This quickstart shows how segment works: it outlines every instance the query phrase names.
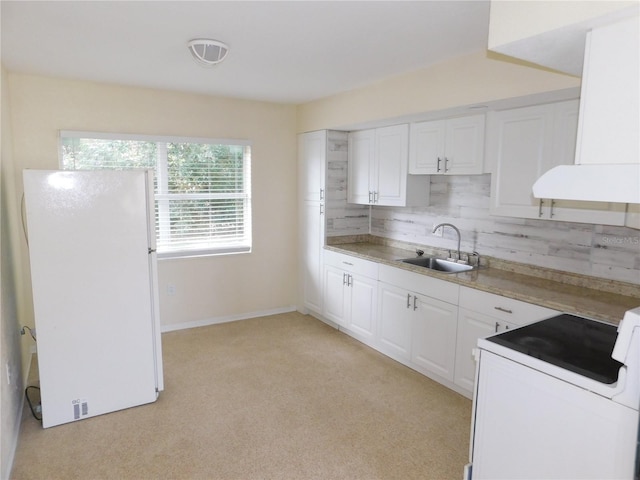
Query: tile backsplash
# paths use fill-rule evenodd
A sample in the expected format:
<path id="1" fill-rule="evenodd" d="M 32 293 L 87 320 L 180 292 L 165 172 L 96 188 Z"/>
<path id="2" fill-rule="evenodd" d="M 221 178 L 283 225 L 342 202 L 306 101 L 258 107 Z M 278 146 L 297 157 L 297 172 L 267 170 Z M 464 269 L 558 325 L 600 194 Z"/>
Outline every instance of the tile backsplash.
<path id="1" fill-rule="evenodd" d="M 328 164 L 327 193 L 327 237 L 368 233 L 389 239 L 453 250 L 457 249 L 457 236 L 452 229 L 446 227 L 442 238 L 431 234 L 434 225 L 445 222 L 454 224 L 461 231 L 461 250 L 466 253 L 476 251 L 481 255 L 527 264 L 609 279 L 640 284 L 640 231 L 631 228 L 545 220 L 524 219 L 494 216 L 489 214 L 490 194 L 490 175 L 446 176 L 431 176 L 430 206 L 424 207 L 372 207 L 346 204 L 346 156 Z"/>

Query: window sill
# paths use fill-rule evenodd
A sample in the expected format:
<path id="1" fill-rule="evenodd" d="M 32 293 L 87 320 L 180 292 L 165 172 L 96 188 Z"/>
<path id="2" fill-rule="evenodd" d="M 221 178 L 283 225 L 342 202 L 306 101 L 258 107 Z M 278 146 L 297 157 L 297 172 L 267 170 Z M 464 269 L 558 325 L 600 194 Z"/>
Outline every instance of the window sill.
<path id="1" fill-rule="evenodd" d="M 211 249 L 184 250 L 180 251 L 160 252 L 157 255 L 158 260 L 166 260 L 216 256 L 222 256 L 240 254 L 251 253 L 251 246 L 240 246 L 238 247 L 231 247 Z"/>

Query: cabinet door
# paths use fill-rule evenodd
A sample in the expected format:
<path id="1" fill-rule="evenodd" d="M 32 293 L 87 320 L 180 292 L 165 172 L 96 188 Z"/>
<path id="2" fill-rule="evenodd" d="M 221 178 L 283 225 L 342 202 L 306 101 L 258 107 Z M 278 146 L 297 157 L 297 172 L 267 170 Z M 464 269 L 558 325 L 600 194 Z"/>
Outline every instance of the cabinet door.
<path id="1" fill-rule="evenodd" d="M 300 190 L 299 199 L 307 201 L 324 201 L 326 152 L 327 136 L 327 131 L 318 131 L 299 135 L 298 139 L 299 173 Z"/>
<path id="2" fill-rule="evenodd" d="M 304 309 L 308 309 L 318 314 L 322 313 L 323 286 L 323 265 L 322 260 L 325 229 L 323 212 L 324 203 L 326 149 L 327 131 L 319 131 L 298 135 L 298 161 L 299 183 L 298 197 L 299 201 L 299 223 L 300 229 L 299 242 L 301 262 L 299 271 L 301 280 L 299 290 L 300 303 Z"/>
<path id="3" fill-rule="evenodd" d="M 413 312 L 410 308 L 412 300 L 412 296 L 404 289 L 383 283 L 379 283 L 378 334 L 378 343 L 380 351 L 391 357 L 403 362 L 410 361 L 411 337 L 411 323 Z"/>
<path id="4" fill-rule="evenodd" d="M 492 116 L 489 137 L 489 155 L 497 160 L 492 177 L 492 187 L 490 212 L 495 215 L 613 225 L 624 225 L 624 204 L 599 202 L 565 201 L 550 199 L 535 199 L 532 194 L 532 186 L 541 175 L 555 166 L 574 163 L 578 115 L 578 102 L 574 100 L 558 103 L 499 112 Z"/>
<path id="5" fill-rule="evenodd" d="M 484 161 L 485 115 L 475 115 L 473 116 L 463 117 L 452 119 L 447 122 L 445 159 L 444 166 L 444 173 L 464 175 L 483 173 Z"/>
<path id="6" fill-rule="evenodd" d="M 371 193 L 373 189 L 374 161 L 375 139 L 375 130 L 365 130 L 350 133 L 348 140 L 348 203 L 367 204 L 372 203 Z"/>
<path id="7" fill-rule="evenodd" d="M 403 124 L 377 129 L 376 133 L 375 168 L 373 176 L 374 180 L 375 203 L 379 205 L 396 206 L 406 206 L 406 196 L 408 165 L 408 136 L 409 128 L 407 124 Z"/>
<path id="8" fill-rule="evenodd" d="M 372 344 L 374 339 L 377 313 L 377 281 L 363 276 L 351 274 L 350 279 L 350 294 L 351 298 L 350 307 L 350 313 L 347 326 L 354 336 L 368 344 Z"/>
<path id="9" fill-rule="evenodd" d="M 554 200 L 544 199 L 543 218 L 549 218 L 555 220 L 610 225 L 623 225 L 625 220 L 625 204 L 618 203 L 562 200 Z M 545 166 L 545 171 L 562 164 L 569 165 L 574 164 L 575 157 L 578 121 L 578 102 L 574 101 L 555 103 L 554 122 L 554 155 Z"/>
<path id="10" fill-rule="evenodd" d="M 488 153 L 496 162 L 492 177 L 490 214 L 527 218 L 539 218 L 539 200 L 533 197 L 532 186 L 545 170 L 547 160 L 552 154 L 553 109 L 547 105 L 497 112 L 491 118 Z"/>
<path id="11" fill-rule="evenodd" d="M 300 227 L 301 231 L 302 247 L 303 251 L 301 257 L 302 266 L 303 298 L 303 305 L 308 308 L 317 313 L 322 313 L 323 285 L 323 252 L 324 230 L 324 215 L 322 214 L 323 204 L 319 202 L 305 201 L 302 206 L 301 221 Z"/>
<path id="12" fill-rule="evenodd" d="M 348 313 L 349 300 L 348 296 L 349 292 L 346 287 L 345 275 L 349 275 L 344 271 L 325 264 L 324 271 L 324 294 L 323 311 L 326 318 L 342 326 L 346 326 Z"/>
<path id="13" fill-rule="evenodd" d="M 446 126 L 446 120 L 415 123 L 410 125 L 409 148 L 409 174 L 436 174 L 442 171 L 444 167 Z"/>
<path id="14" fill-rule="evenodd" d="M 473 351 L 477 346 L 478 339 L 515 327 L 513 324 L 476 312 L 459 307 L 458 313 L 457 326 L 457 335 L 455 351 L 455 360 L 454 383 L 465 389 L 471 394 L 474 390 L 475 374 L 475 370 L 476 366 Z"/>
<path id="15" fill-rule="evenodd" d="M 413 314 L 411 335 L 412 339 L 411 358 L 415 364 L 452 382 L 454 375 L 455 351 L 457 323 L 457 307 L 442 301 L 416 294 L 413 299 L 415 303 Z"/>

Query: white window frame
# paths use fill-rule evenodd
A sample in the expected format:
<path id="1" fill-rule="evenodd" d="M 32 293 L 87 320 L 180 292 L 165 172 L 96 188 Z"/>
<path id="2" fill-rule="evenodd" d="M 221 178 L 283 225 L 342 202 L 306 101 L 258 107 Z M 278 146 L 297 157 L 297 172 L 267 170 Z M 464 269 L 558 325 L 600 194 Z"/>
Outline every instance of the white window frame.
<path id="1" fill-rule="evenodd" d="M 216 196 L 220 195 L 224 198 L 240 198 L 245 200 L 245 207 L 243 221 L 245 236 L 245 241 L 241 245 L 233 244 L 202 248 L 190 248 L 178 250 L 157 251 L 158 259 L 193 257 L 227 254 L 250 253 L 252 248 L 252 216 L 251 193 L 251 153 L 246 148 L 251 148 L 251 141 L 239 139 L 217 139 L 198 137 L 164 136 L 137 134 L 123 134 L 83 131 L 73 131 L 61 130 L 59 134 L 58 152 L 60 169 L 64 168 L 63 161 L 62 138 L 79 138 L 109 140 L 139 141 L 156 143 L 160 146 L 170 143 L 185 143 L 241 146 L 245 147 L 245 154 L 243 164 L 245 185 L 243 194 L 215 194 Z M 168 193 L 168 178 L 165 148 L 165 155 L 159 155 L 156 165 L 156 170 L 158 192 L 154 192 L 154 198 L 158 206 L 158 245 L 162 244 L 161 239 L 162 235 L 167 235 L 168 227 L 162 225 L 168 225 L 168 208 L 162 208 L 168 199 L 179 199 L 187 196 L 191 199 L 195 198 L 193 194 L 184 195 Z M 202 196 L 209 198 L 206 194 Z"/>

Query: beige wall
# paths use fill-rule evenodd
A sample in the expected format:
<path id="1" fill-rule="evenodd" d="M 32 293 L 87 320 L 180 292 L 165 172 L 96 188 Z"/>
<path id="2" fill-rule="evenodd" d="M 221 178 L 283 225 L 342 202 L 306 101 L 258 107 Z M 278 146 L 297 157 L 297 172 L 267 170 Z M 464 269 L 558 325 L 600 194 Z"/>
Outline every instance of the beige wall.
<path id="1" fill-rule="evenodd" d="M 171 328 L 228 317 L 238 317 L 289 308 L 295 305 L 297 253 L 296 162 L 296 112 L 293 106 L 221 98 L 148 89 L 125 87 L 17 74 L 9 74 L 12 107 L 15 177 L 19 196 L 22 191 L 21 171 L 25 168 L 58 169 L 57 138 L 59 130 L 82 130 L 106 132 L 246 139 L 252 140 L 253 253 L 245 254 L 159 261 L 159 274 L 161 324 Z M 176 295 L 167 296 L 167 284 L 175 285 Z M 23 268 L 28 268 L 25 258 Z"/>
<path id="2" fill-rule="evenodd" d="M 0 100 L 1 112 L 0 137 L 1 142 L 0 170 L 0 332 L 0 373 L 0 478 L 9 478 L 9 471 L 18 436 L 24 387 L 23 382 L 30 358 L 30 348 L 34 343 L 28 335 L 21 337 L 19 333 L 21 321 L 21 314 L 24 310 L 23 275 L 20 266 L 24 242 L 21 231 L 12 227 L 19 222 L 20 205 L 13 180 L 14 170 L 12 150 L 9 94 L 6 71 L 2 67 L 0 80 L 1 94 Z"/>
<path id="3" fill-rule="evenodd" d="M 590 1 L 563 1 L 551 0 L 539 1 L 491 1 L 490 26 L 488 40 L 489 49 L 565 27 L 589 21 L 595 18 L 613 15 L 622 10 L 633 8 L 637 8 L 638 1 L 614 1 L 610 0 Z"/>
<path id="4" fill-rule="evenodd" d="M 425 69 L 379 82 L 370 86 L 336 95 L 302 105 L 298 109 L 298 131 L 302 132 L 328 128 L 342 128 L 343 126 L 449 109 L 457 107 L 578 87 L 581 81 L 573 77 L 523 65 L 502 58 L 490 57 L 484 51 L 454 59 Z"/>

